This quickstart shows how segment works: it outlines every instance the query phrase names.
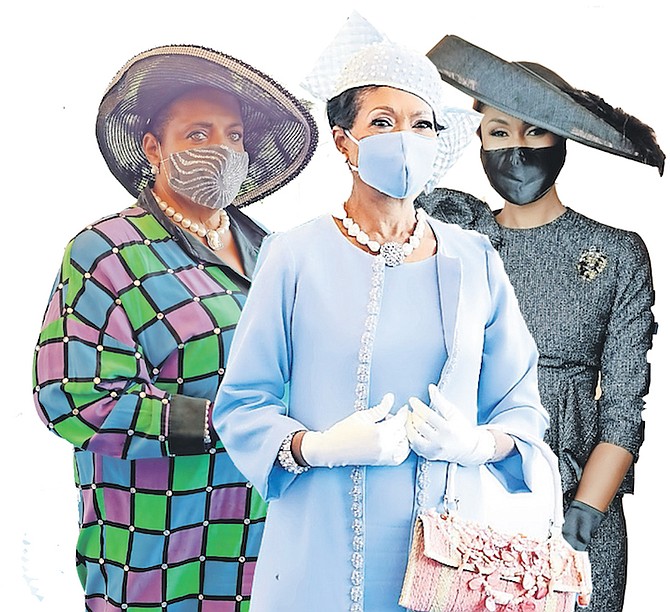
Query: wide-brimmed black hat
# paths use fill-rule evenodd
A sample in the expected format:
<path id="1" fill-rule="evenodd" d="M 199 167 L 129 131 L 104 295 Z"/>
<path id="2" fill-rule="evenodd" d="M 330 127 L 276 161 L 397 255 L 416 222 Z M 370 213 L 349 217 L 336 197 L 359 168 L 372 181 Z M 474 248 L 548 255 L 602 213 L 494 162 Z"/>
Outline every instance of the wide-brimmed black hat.
<path id="1" fill-rule="evenodd" d="M 240 101 L 244 130 L 245 149 L 249 154 L 249 172 L 233 204 L 243 206 L 263 198 L 295 178 L 309 162 L 316 148 L 318 133 L 315 122 L 305 105 L 270 77 L 238 59 L 211 49 L 193 45 L 171 45 L 151 49 L 135 56 L 117 73 L 104 94 L 99 108 L 96 125 L 96 135 L 101 152 L 113 174 L 132 195 L 137 196 L 152 179 L 151 168 L 142 148 L 142 139 L 153 116 L 171 102 L 194 88 L 209 87 L 233 94 Z"/>
<path id="2" fill-rule="evenodd" d="M 614 108 L 598 96 L 587 91 L 575 89 L 559 76 L 542 65 L 529 62 L 508 62 L 454 35 L 447 35 L 427 54 L 437 67 L 443 80 L 483 103 L 524 121 L 591 147 L 656 167 L 663 174 L 665 155 L 658 145 L 652 128 L 618 108 Z"/>

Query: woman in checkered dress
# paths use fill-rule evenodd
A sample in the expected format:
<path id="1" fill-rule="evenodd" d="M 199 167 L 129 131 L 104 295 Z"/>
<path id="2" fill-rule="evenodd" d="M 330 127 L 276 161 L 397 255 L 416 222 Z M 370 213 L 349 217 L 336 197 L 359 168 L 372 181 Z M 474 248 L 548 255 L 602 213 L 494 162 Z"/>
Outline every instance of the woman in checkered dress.
<path id="1" fill-rule="evenodd" d="M 305 107 L 272 79 L 230 56 L 192 45 L 155 48 L 135 57 L 117 74 L 102 99 L 97 125 L 98 144 L 111 171 L 137 200 L 134 205 L 87 226 L 68 244 L 47 309 L 34 359 L 34 396 L 39 416 L 51 430 L 74 446 L 75 477 L 80 496 L 80 534 L 77 546 L 77 568 L 85 594 L 85 609 L 92 612 L 137 609 L 172 612 L 245 611 L 265 518 L 265 503 L 235 467 L 211 426 L 209 407 L 225 370 L 230 342 L 248 291 L 264 229 L 237 208 L 266 196 L 296 176 L 312 157 L 317 131 Z"/>

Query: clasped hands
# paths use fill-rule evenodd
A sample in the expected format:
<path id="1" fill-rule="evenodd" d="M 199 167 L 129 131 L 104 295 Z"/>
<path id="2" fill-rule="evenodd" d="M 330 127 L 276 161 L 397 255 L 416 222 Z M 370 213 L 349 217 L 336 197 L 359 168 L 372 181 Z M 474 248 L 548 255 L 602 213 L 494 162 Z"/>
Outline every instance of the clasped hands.
<path id="1" fill-rule="evenodd" d="M 351 465 L 391 466 L 402 464 L 412 450 L 426 459 L 456 462 L 462 465 L 479 465 L 491 459 L 495 452 L 495 440 L 490 430 L 470 424 L 455 406 L 442 395 L 435 385 L 429 385 L 429 393 L 432 409 L 416 397 L 409 398 L 409 406 L 402 406 L 394 416 L 390 414 L 394 401 L 393 393 L 386 394 L 378 405 L 349 415 L 324 432 L 306 431 L 301 444 L 301 454 L 308 464 L 315 467 L 331 467 Z"/>

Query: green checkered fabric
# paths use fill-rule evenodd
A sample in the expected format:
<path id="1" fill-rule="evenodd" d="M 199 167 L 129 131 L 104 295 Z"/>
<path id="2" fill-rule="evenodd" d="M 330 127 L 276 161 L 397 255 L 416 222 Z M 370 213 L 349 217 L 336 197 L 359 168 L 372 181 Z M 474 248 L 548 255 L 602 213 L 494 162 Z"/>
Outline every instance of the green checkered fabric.
<path id="1" fill-rule="evenodd" d="M 232 462 L 213 431 L 211 445 L 204 441 L 207 401 L 213 399 L 224 372 L 232 336 L 248 290 L 248 279 L 236 274 L 166 220 L 145 193 L 138 205 L 91 225 L 74 238 L 68 246 L 48 306 L 34 359 L 34 396 L 39 415 L 50 429 L 75 447 L 75 479 L 80 492 L 80 535 L 77 548 L 77 564 L 86 599 L 86 610 L 93 612 L 138 611 L 171 612 L 238 612 L 246 610 L 265 517 L 265 504 Z M 237 209 L 230 216 L 242 252 L 255 254 L 264 233 Z"/>

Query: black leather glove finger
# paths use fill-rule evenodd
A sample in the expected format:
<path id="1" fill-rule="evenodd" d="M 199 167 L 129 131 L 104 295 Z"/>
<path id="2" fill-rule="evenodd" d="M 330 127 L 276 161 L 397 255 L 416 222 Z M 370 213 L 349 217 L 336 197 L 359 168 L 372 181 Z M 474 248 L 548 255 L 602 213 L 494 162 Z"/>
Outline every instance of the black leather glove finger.
<path id="1" fill-rule="evenodd" d="M 562 531 L 564 539 L 576 550 L 581 551 L 586 550 L 594 533 L 605 517 L 604 513 L 589 505 L 574 499 L 570 504 L 565 514 L 565 519 Z"/>

